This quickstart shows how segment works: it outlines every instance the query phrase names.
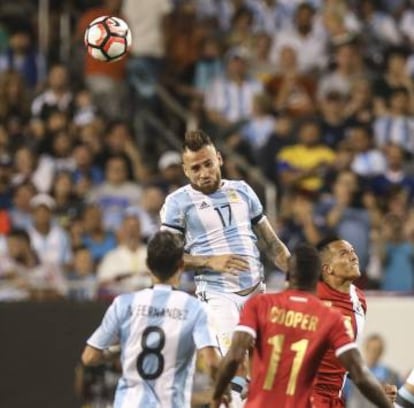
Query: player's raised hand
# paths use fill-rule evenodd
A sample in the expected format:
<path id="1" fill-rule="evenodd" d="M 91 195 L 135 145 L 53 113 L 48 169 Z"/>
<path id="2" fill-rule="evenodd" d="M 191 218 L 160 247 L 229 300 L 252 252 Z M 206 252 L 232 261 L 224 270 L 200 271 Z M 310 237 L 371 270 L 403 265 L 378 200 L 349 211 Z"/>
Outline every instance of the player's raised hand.
<path id="1" fill-rule="evenodd" d="M 391 384 L 383 383 L 385 384 L 382 384 L 384 390 L 389 400 L 393 403 L 396 401 L 397 393 L 397 388 L 395 385 Z"/>
<path id="2" fill-rule="evenodd" d="M 233 274 L 237 274 L 239 270 L 240 271 L 245 271 L 249 269 L 249 264 L 247 260 L 243 257 L 238 255 L 228 254 L 223 255 L 211 256 L 208 261 L 208 267 L 217 272 Z"/>

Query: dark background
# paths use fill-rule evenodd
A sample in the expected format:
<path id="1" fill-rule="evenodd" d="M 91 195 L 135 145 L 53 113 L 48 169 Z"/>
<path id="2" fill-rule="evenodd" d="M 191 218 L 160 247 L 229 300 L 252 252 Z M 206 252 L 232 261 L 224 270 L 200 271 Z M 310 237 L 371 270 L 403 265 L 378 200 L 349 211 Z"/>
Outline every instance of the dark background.
<path id="1" fill-rule="evenodd" d="M 74 371 L 87 338 L 99 324 L 107 307 L 107 303 L 85 303 L 63 302 L 29 303 L 0 304 L 0 362 L 1 366 L 0 379 L 0 407 L 9 408 L 76 408 L 81 406 L 74 392 Z"/>

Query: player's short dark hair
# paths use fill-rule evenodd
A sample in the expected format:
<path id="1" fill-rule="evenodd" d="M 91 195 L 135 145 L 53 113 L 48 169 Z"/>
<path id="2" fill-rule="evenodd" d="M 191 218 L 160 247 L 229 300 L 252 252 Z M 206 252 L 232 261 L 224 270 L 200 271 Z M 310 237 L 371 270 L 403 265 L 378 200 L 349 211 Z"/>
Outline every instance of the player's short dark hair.
<path id="1" fill-rule="evenodd" d="M 290 276 L 292 281 L 299 289 L 308 290 L 314 289 L 319 278 L 321 270 L 321 260 L 318 251 L 314 247 L 307 244 L 299 244 L 293 249 L 294 269 L 290 271 Z"/>
<path id="2" fill-rule="evenodd" d="M 177 271 L 183 258 L 184 252 L 184 240 L 179 234 L 166 231 L 159 231 L 149 240 L 147 248 L 147 260 L 146 258 L 147 265 L 153 274 L 161 281 L 166 281 L 172 277 Z"/>
<path id="3" fill-rule="evenodd" d="M 195 152 L 199 151 L 202 148 L 209 145 L 214 145 L 211 139 L 206 133 L 201 130 L 193 130 L 191 131 L 187 131 L 184 138 L 183 147 L 182 145 L 183 150 L 189 150 Z"/>
<path id="4" fill-rule="evenodd" d="M 334 234 L 330 234 L 321 239 L 316 245 L 316 249 L 320 252 L 321 252 L 327 248 L 331 243 L 336 241 L 340 241 L 341 239 L 338 235 Z"/>

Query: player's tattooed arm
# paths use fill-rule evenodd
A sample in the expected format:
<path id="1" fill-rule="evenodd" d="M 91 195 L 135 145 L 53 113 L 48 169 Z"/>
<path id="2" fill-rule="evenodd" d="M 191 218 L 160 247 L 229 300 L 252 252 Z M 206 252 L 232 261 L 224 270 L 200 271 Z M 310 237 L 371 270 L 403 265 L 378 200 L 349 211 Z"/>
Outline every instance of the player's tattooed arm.
<path id="1" fill-rule="evenodd" d="M 200 270 L 207 269 L 222 273 L 227 273 L 234 274 L 240 271 L 248 270 L 249 266 L 248 261 L 241 256 L 232 254 L 228 254 L 211 256 L 199 256 L 195 255 L 185 254 L 184 257 L 184 265 L 186 269 L 191 269 Z"/>
<path id="2" fill-rule="evenodd" d="M 282 271 L 286 272 L 288 267 L 288 260 L 290 256 L 290 252 L 284 243 L 280 239 L 277 235 L 266 216 L 264 217 L 253 227 L 258 238 L 262 243 L 267 256 L 273 261 L 275 265 L 281 269 Z"/>

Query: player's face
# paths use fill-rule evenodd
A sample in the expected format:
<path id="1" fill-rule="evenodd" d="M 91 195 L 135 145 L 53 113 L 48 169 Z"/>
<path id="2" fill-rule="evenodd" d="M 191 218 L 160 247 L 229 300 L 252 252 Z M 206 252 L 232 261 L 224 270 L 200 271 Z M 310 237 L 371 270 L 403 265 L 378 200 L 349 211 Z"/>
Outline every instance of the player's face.
<path id="1" fill-rule="evenodd" d="M 215 150 L 214 146 L 208 145 L 195 152 L 187 149 L 183 154 L 183 166 L 184 172 L 193 187 L 205 194 L 211 194 L 217 190 L 221 181 L 221 167 L 223 163 L 220 153 Z"/>
<path id="2" fill-rule="evenodd" d="M 337 277 L 346 280 L 352 281 L 360 277 L 359 260 L 357 255 L 353 247 L 349 242 L 342 240 L 331 243 L 329 247 L 331 255 L 330 262 L 328 266 L 330 268 L 330 272 Z"/>

